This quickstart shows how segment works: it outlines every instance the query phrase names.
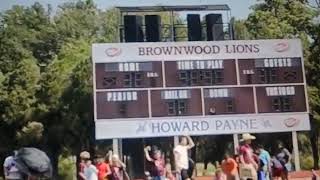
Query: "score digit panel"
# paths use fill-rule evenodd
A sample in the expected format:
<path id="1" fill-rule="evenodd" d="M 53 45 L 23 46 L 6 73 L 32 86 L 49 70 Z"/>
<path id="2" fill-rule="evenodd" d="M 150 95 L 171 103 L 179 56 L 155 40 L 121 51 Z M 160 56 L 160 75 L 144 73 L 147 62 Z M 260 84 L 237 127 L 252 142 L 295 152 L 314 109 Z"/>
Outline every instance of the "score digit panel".
<path id="1" fill-rule="evenodd" d="M 96 89 L 107 89 L 128 88 L 141 88 L 158 87 L 162 87 L 162 73 L 161 62 L 128 62 L 118 63 L 99 63 L 95 64 L 96 74 Z"/>
<path id="2" fill-rule="evenodd" d="M 227 59 L 225 60 L 219 59 L 221 60 L 208 59 L 210 60 L 201 60 L 179 61 L 171 61 L 165 62 L 165 71 L 167 79 L 166 80 L 166 85 L 169 87 L 197 86 L 202 86 L 223 85 L 236 85 L 237 81 L 236 80 L 236 71 L 235 60 L 231 60 Z"/>
<path id="3" fill-rule="evenodd" d="M 309 130 L 308 110 L 301 44 L 299 40 L 263 40 L 257 41 L 186 42 L 174 43 L 151 43 L 97 44 L 93 45 L 94 79 L 96 135 L 97 139 L 145 137 L 169 136 L 187 134 L 195 135 L 214 134 L 224 134 L 250 132 L 277 132 Z M 163 47 L 166 54 L 141 54 L 141 48 L 149 47 L 155 49 Z M 200 48 L 215 47 L 216 51 L 210 54 L 192 54 L 190 50 Z M 229 51 L 228 47 L 235 45 L 243 47 L 250 46 L 256 47 L 254 51 Z M 169 54 L 168 48 L 181 48 L 173 54 Z M 109 49 L 118 52 L 111 54 Z M 189 49 L 183 54 L 183 48 Z M 287 126 L 287 121 L 294 122 Z M 185 127 L 180 129 L 176 127 Z"/>
<path id="4" fill-rule="evenodd" d="M 294 58 L 286 57 L 284 58 L 276 58 L 254 59 L 239 59 L 240 83 L 243 84 L 271 84 L 292 83 L 303 83 L 303 71 L 302 62 L 301 58 Z"/>

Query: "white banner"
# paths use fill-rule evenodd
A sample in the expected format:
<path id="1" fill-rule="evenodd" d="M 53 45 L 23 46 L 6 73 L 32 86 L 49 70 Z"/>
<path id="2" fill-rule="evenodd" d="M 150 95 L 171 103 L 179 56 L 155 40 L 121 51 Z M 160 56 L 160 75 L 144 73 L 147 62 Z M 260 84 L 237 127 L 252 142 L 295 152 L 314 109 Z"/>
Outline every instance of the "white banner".
<path id="1" fill-rule="evenodd" d="M 271 58 L 294 57 L 302 57 L 302 49 L 300 40 L 296 39 L 286 39 L 282 40 L 251 40 L 229 41 L 212 41 L 190 42 L 160 42 L 154 43 L 150 42 L 136 43 L 118 43 L 92 44 L 92 57 L 94 63 L 121 62 L 129 62 L 158 61 L 163 61 L 192 60 L 228 59 L 240 59 Z"/>
<path id="2" fill-rule="evenodd" d="M 288 132 L 293 131 L 301 131 L 310 130 L 309 117 L 307 113 L 282 113 L 280 114 L 261 114 L 239 115 L 221 115 L 202 117 L 173 117 L 145 119 L 120 119 L 96 120 L 96 139 L 128 138 L 155 137 L 159 137 L 183 135 L 187 134 L 192 135 L 206 135 L 229 134 L 237 134 L 249 132 L 252 133 Z"/>

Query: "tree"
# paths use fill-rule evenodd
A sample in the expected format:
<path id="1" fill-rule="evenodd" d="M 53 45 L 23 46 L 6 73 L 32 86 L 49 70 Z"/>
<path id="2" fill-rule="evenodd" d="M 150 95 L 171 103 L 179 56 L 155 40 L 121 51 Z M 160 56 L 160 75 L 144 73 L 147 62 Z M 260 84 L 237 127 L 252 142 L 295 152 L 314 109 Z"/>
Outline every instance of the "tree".
<path id="1" fill-rule="evenodd" d="M 45 68 L 41 80 L 41 88 L 38 94 L 38 117 L 41 117 L 41 122 L 45 125 L 44 130 L 44 144 L 51 156 L 55 172 L 57 172 L 58 162 L 58 158 L 64 149 L 68 149 L 73 155 L 78 155 L 81 150 L 89 150 L 93 148 L 94 136 L 92 86 L 92 67 L 90 53 L 91 55 L 91 44 L 94 42 L 113 42 L 117 41 L 117 21 L 113 19 L 110 20 L 106 18 L 113 18 L 117 17 L 117 10 L 113 9 L 106 11 L 101 11 L 90 1 L 79 1 L 75 3 L 68 3 L 60 6 L 60 10 L 54 18 L 56 31 L 63 43 L 55 57 Z"/>
<path id="2" fill-rule="evenodd" d="M 234 35 L 236 40 L 246 40 L 251 39 L 251 35 L 248 31 L 248 29 L 246 25 L 244 20 L 237 20 L 235 21 L 234 22 Z"/>
<path id="3" fill-rule="evenodd" d="M 292 0 L 288 1 L 284 0 L 264 0 L 253 7 L 254 12 L 250 14 L 248 18 L 244 23 L 247 28 L 237 28 L 242 34 L 246 33 L 242 29 L 246 30 L 247 29 L 251 37 L 255 39 L 282 38 L 300 38 L 303 43 L 305 60 L 305 65 L 307 78 L 309 97 L 309 103 L 313 114 L 314 120 L 311 136 L 311 141 L 314 159 L 314 168 L 318 168 L 318 150 L 316 141 L 319 134 L 320 121 L 319 114 L 320 111 L 319 106 L 319 87 L 320 89 L 319 74 L 320 70 L 319 61 L 319 31 L 320 33 L 318 26 L 313 23 L 317 14 L 316 9 L 312 8 L 305 0 L 294 1 Z M 239 23 L 242 27 L 243 24 Z"/>
<path id="4" fill-rule="evenodd" d="M 93 124 L 91 64 L 91 43 L 96 42 L 117 42 L 117 23 L 118 11 L 114 9 L 104 11 L 98 10 L 92 0 L 81 1 L 63 4 L 54 17 L 50 13 L 50 7 L 44 8 L 41 4 L 37 3 L 29 7 L 16 6 L 0 15 L 0 146 L 0 153 L 2 157 L 12 150 L 21 146 L 36 146 L 48 151 L 56 170 L 59 154 L 66 149 L 74 154 L 79 154 L 80 150 L 87 149 L 92 146 L 93 138 Z"/>

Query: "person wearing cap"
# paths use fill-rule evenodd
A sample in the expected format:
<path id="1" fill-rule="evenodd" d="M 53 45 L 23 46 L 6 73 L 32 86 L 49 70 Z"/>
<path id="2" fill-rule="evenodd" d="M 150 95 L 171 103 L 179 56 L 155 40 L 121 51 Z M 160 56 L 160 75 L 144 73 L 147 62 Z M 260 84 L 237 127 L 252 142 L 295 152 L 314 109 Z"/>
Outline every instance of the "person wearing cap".
<path id="1" fill-rule="evenodd" d="M 108 165 L 105 161 L 105 159 L 101 154 L 100 156 L 99 154 L 95 156 L 96 162 L 96 164 L 95 164 L 98 171 L 98 180 L 107 180 L 109 175 L 111 175 L 111 170 L 109 164 Z"/>
<path id="2" fill-rule="evenodd" d="M 246 178 L 250 179 L 257 180 L 257 177 L 258 163 L 256 162 L 254 152 L 251 146 L 252 140 L 255 140 L 256 138 L 256 137 L 248 133 L 246 133 L 242 135 L 242 139 L 240 140 L 242 143 L 239 150 L 240 160 L 240 177 L 242 178 Z"/>
<path id="3" fill-rule="evenodd" d="M 85 162 L 90 159 L 90 153 L 86 151 L 84 151 L 80 153 L 80 158 L 79 171 L 78 175 L 80 180 L 85 180 L 86 178 L 84 172 L 85 166 L 86 168 L 86 164 Z"/>

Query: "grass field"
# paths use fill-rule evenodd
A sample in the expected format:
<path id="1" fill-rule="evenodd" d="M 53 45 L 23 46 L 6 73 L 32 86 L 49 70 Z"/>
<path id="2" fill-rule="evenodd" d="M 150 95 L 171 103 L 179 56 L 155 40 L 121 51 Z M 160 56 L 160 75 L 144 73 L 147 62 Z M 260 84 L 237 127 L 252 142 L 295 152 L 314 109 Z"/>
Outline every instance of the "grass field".
<path id="1" fill-rule="evenodd" d="M 208 165 L 207 170 L 204 170 L 204 163 L 197 163 L 196 166 L 196 176 L 209 176 L 213 175 L 216 169 L 216 167 L 210 163 Z"/>

